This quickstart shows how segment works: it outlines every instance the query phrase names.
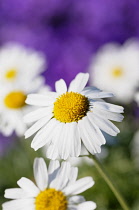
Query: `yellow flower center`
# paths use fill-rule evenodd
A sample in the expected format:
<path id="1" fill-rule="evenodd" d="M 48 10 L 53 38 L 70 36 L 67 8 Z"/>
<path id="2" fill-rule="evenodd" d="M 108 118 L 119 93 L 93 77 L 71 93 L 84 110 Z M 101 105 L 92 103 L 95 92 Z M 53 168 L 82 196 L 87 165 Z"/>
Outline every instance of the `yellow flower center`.
<path id="1" fill-rule="evenodd" d="M 11 80 L 15 78 L 17 74 L 17 71 L 14 69 L 10 69 L 10 70 L 6 72 L 5 77 L 6 79 Z"/>
<path id="2" fill-rule="evenodd" d="M 16 92 L 11 92 L 5 96 L 7 97 L 4 98 L 4 102 L 6 106 L 7 107 L 13 109 L 23 108 L 21 107 L 25 106 L 26 95 L 22 92 L 20 91 L 14 91 Z"/>
<path id="3" fill-rule="evenodd" d="M 85 116 L 86 116 L 87 111 L 89 111 L 89 102 L 88 98 L 83 95 L 79 94 L 80 93 L 70 92 L 66 92 L 59 97 L 54 104 L 54 110 L 53 108 L 54 117 L 61 122 L 68 123 L 73 122 L 77 122 L 83 118 Z"/>
<path id="4" fill-rule="evenodd" d="M 122 76 L 123 74 L 123 69 L 119 67 L 115 68 L 112 70 L 112 75 L 114 78 L 118 78 Z"/>
<path id="5" fill-rule="evenodd" d="M 67 207 L 68 203 L 66 197 L 63 193 L 64 192 L 58 191 L 57 191 L 54 189 L 47 189 L 41 192 L 40 193 L 36 198 L 35 202 L 35 206 L 36 206 L 35 210 L 67 210 Z"/>

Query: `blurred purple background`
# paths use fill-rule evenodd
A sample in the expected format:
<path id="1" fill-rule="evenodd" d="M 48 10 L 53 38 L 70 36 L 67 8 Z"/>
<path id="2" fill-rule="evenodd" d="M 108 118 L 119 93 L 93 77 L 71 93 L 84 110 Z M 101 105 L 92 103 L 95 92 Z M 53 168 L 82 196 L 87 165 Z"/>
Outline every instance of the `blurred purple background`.
<path id="1" fill-rule="evenodd" d="M 0 0 L 0 45 L 8 41 L 15 41 L 21 43 L 26 46 L 35 48 L 35 49 L 43 51 L 46 55 L 48 62 L 48 69 L 44 74 L 46 78 L 46 82 L 52 87 L 54 87 L 54 82 L 59 79 L 64 78 L 68 84 L 79 71 L 83 72 L 87 71 L 90 60 L 98 48 L 105 43 L 112 41 L 116 41 L 122 43 L 127 39 L 131 37 L 139 37 L 139 0 L 118 0 L 114 1 L 110 0 L 82 0 L 78 1 L 72 0 L 67 1 L 63 0 L 7 0 Z"/>

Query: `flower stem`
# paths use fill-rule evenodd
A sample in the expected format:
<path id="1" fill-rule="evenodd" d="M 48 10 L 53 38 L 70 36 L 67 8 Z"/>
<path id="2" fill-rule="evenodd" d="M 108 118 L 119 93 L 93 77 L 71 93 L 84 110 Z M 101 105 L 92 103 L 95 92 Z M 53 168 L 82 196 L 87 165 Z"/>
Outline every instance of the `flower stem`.
<path id="1" fill-rule="evenodd" d="M 88 157 L 92 159 L 93 159 L 95 165 L 98 171 L 106 182 L 112 191 L 119 202 L 121 206 L 124 210 L 128 210 L 130 209 L 126 203 L 124 199 L 120 193 L 116 188 L 115 186 L 109 177 L 106 173 L 103 167 L 97 158 L 93 155 L 89 154 L 89 155 Z"/>

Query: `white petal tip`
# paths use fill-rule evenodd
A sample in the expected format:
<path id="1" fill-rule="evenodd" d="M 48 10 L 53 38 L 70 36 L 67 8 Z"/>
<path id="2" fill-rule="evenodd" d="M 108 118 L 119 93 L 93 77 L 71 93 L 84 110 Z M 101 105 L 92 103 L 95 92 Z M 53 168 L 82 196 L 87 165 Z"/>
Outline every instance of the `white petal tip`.
<path id="1" fill-rule="evenodd" d="M 35 150 L 33 151 L 36 151 L 40 148 L 35 147 L 32 143 L 31 145 L 31 148 Z"/>
<path id="2" fill-rule="evenodd" d="M 26 139 L 30 137 L 29 135 L 25 133 L 25 135 L 24 133 L 25 139 Z"/>

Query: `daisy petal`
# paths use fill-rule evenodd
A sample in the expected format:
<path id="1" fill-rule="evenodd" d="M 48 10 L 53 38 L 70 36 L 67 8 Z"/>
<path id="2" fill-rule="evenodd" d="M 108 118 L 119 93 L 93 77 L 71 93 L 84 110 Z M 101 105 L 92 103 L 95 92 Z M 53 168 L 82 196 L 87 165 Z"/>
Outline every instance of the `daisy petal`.
<path id="1" fill-rule="evenodd" d="M 79 73 L 75 78 L 70 84 L 68 91 L 69 92 L 73 91 L 74 92 L 81 92 L 83 90 L 87 83 L 89 78 L 89 74 L 87 73 Z"/>
<path id="2" fill-rule="evenodd" d="M 3 210 L 25 210 L 23 209 L 29 210 L 33 210 L 35 209 L 35 205 L 34 204 L 35 200 L 30 198 L 31 199 L 21 199 L 9 201 L 2 204 L 2 206 Z"/>
<path id="3" fill-rule="evenodd" d="M 64 124 L 63 122 L 63 126 L 59 141 L 58 148 L 59 154 L 61 159 L 62 159 L 66 160 L 69 156 L 70 150 L 69 150 L 71 142 L 69 141 L 72 139 L 68 137 L 70 137 L 69 132 L 70 127 L 70 123 L 66 123 Z"/>
<path id="4" fill-rule="evenodd" d="M 58 190 L 62 190 L 66 185 L 69 179 L 69 176 L 71 167 L 69 162 L 62 162 L 62 164 L 60 170 L 59 170 L 57 175 L 55 179 L 50 183 L 50 188 L 54 188 Z"/>
<path id="5" fill-rule="evenodd" d="M 69 198 L 69 203 L 70 203 L 73 204 L 71 203 L 76 204 L 81 203 L 85 201 L 85 198 L 82 196 L 73 196 Z"/>
<path id="6" fill-rule="evenodd" d="M 11 189 L 6 189 L 5 192 L 4 198 L 5 196 L 5 198 L 14 199 L 26 198 L 27 196 L 26 192 L 22 189 L 20 188 L 15 188 Z"/>
<path id="7" fill-rule="evenodd" d="M 46 116 L 39 120 L 33 125 L 25 132 L 25 138 L 27 138 L 31 136 L 39 130 L 46 124 L 47 124 L 48 121 L 52 118 L 52 114 L 50 114 Z"/>
<path id="8" fill-rule="evenodd" d="M 31 144 L 31 146 L 35 151 L 42 147 L 43 146 L 51 140 L 54 133 L 53 132 L 54 128 L 56 128 L 56 126 L 57 126 L 59 122 L 55 120 L 55 118 L 51 119 L 47 124 L 47 125 L 42 128 L 36 135 L 33 140 Z"/>
<path id="9" fill-rule="evenodd" d="M 58 147 L 57 149 L 57 144 L 55 144 L 51 143 L 51 144 L 47 146 L 46 144 L 47 149 L 46 152 L 46 157 L 52 160 L 55 160 L 61 158 L 59 156 Z"/>
<path id="10" fill-rule="evenodd" d="M 41 108 L 31 112 L 24 116 L 24 121 L 27 123 L 31 123 L 36 121 L 46 116 L 50 113 L 52 113 L 52 107 L 44 107 L 46 108 Z"/>
<path id="11" fill-rule="evenodd" d="M 90 188 L 94 185 L 94 182 L 92 178 L 90 177 L 87 177 L 80 179 L 75 182 L 72 184 L 66 187 L 63 191 L 66 195 L 74 195 L 79 194 Z"/>
<path id="12" fill-rule="evenodd" d="M 62 94 L 66 92 L 67 92 L 67 86 L 64 80 L 62 79 L 61 79 L 55 83 L 55 88 L 57 93 Z"/>
<path id="13" fill-rule="evenodd" d="M 82 93 L 82 94 L 87 96 L 87 97 L 95 99 L 96 98 L 105 98 L 112 97 L 115 95 L 113 93 L 100 91 L 96 90 L 98 91 L 92 91 L 90 87 L 90 89 L 88 88 L 87 90 L 83 90 Z"/>
<path id="14" fill-rule="evenodd" d="M 70 136 L 69 134 L 70 142 L 70 156 L 73 157 L 78 157 L 80 155 L 81 151 L 81 140 L 80 138 L 78 124 L 76 122 L 72 122 L 71 124 L 70 122 L 70 131 L 69 129 Z"/>
<path id="15" fill-rule="evenodd" d="M 76 167 L 72 167 L 71 170 L 69 178 L 69 183 L 67 184 L 70 184 L 76 181 L 78 174 L 78 168 Z"/>
<path id="16" fill-rule="evenodd" d="M 96 107 L 100 109 L 109 111 L 119 113 L 123 113 L 124 109 L 122 106 L 120 106 L 108 103 L 99 101 L 94 102 L 92 103 L 94 107 Z"/>
<path id="17" fill-rule="evenodd" d="M 29 94 L 27 97 L 26 101 L 25 102 L 30 105 L 39 106 L 48 106 L 52 105 L 55 100 L 55 98 L 45 95 L 37 94 Z"/>
<path id="18" fill-rule="evenodd" d="M 30 196 L 36 197 L 39 193 L 40 191 L 33 182 L 28 179 L 24 177 L 22 177 L 17 183 L 24 191 L 28 193 L 29 197 Z"/>
<path id="19" fill-rule="evenodd" d="M 49 180 L 48 178 L 49 182 L 49 184 L 55 179 L 60 167 L 60 164 L 58 160 L 53 161 L 52 159 L 49 164 L 48 171 Z"/>
<path id="20" fill-rule="evenodd" d="M 88 113 L 87 115 L 89 120 L 90 121 L 92 126 L 91 127 L 92 130 L 95 134 L 97 140 L 100 141 L 101 145 L 106 143 L 106 141 L 102 133 L 99 128 L 93 121 L 92 117 L 92 113 Z"/>
<path id="21" fill-rule="evenodd" d="M 41 191 L 45 190 L 47 188 L 48 182 L 48 177 L 47 168 L 43 158 L 35 158 L 34 163 L 34 167 L 33 165 L 34 169 L 34 174 L 35 180 L 37 184 L 37 185 Z"/>
<path id="22" fill-rule="evenodd" d="M 92 120 L 101 130 L 102 130 L 108 134 L 112 136 L 116 136 L 120 131 L 119 130 L 113 123 L 106 119 L 104 119 L 94 114 L 93 113 Z"/>
<path id="23" fill-rule="evenodd" d="M 102 110 L 95 108 L 94 110 L 93 108 L 93 113 L 94 113 L 100 117 L 104 118 L 105 120 L 105 118 L 113 121 L 121 122 L 123 120 L 124 116 L 122 114 L 118 113 L 111 112 L 106 110 Z"/>
<path id="24" fill-rule="evenodd" d="M 59 121 L 53 132 L 52 140 L 50 146 L 48 146 L 46 153 L 46 157 L 50 159 L 54 160 L 59 158 L 59 150 L 58 152 L 59 145 L 59 141 L 61 138 L 61 134 L 63 131 L 63 129 L 64 123 L 61 123 Z"/>
<path id="25" fill-rule="evenodd" d="M 78 210 L 92 210 L 96 209 L 96 203 L 95 203 L 91 201 L 87 201 L 78 205 Z"/>
<path id="26" fill-rule="evenodd" d="M 101 149 L 100 146 L 102 145 L 99 140 L 96 136 L 95 130 L 94 132 L 92 125 L 91 127 L 90 124 L 90 123 L 88 119 L 87 118 L 86 116 L 83 120 L 79 121 L 79 123 L 80 135 L 83 142 L 88 151 L 92 154 L 96 153 L 100 153 Z"/>

